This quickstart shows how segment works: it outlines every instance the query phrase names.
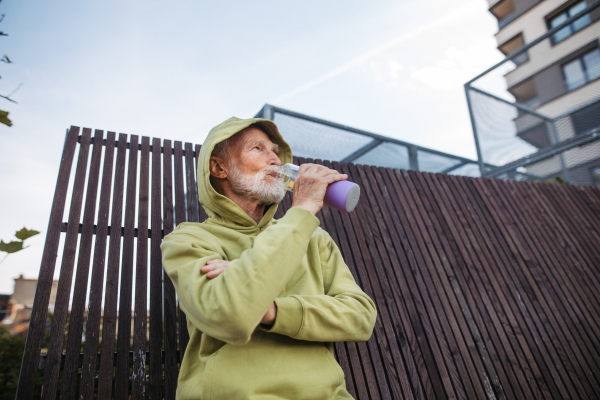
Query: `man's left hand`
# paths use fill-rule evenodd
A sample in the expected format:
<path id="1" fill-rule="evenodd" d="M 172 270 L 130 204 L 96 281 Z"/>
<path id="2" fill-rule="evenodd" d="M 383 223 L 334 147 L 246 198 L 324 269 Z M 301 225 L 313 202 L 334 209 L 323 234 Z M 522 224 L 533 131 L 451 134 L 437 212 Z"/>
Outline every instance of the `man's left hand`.
<path id="1" fill-rule="evenodd" d="M 207 275 L 206 276 L 210 279 L 214 278 L 218 276 L 223 272 L 224 272 L 228 265 L 229 261 L 216 259 L 212 260 L 209 260 L 204 267 L 200 270 Z"/>

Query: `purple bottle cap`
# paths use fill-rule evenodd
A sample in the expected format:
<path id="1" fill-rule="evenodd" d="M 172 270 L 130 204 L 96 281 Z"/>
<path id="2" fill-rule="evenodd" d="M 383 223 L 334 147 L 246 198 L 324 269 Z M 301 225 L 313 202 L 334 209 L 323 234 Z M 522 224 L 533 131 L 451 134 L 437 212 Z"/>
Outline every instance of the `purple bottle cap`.
<path id="1" fill-rule="evenodd" d="M 358 203 L 360 196 L 360 186 L 355 183 L 345 180 L 332 183 L 328 187 L 324 199 L 324 204 L 341 211 L 350 212 L 355 208 Z"/>

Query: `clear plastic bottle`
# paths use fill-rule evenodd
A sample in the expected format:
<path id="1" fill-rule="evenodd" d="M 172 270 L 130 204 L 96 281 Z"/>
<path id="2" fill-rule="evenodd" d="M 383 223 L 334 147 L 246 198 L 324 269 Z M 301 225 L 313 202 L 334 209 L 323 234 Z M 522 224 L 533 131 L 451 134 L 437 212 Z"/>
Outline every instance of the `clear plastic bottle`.
<path id="1" fill-rule="evenodd" d="M 324 199 L 324 204 L 336 209 L 347 212 L 351 212 L 357 205 L 360 197 L 360 187 L 355 183 L 345 180 L 332 183 L 328 187 Z M 289 191 L 293 192 L 294 184 L 298 174 L 299 166 L 287 163 L 280 167 L 279 177 L 285 189 Z"/>

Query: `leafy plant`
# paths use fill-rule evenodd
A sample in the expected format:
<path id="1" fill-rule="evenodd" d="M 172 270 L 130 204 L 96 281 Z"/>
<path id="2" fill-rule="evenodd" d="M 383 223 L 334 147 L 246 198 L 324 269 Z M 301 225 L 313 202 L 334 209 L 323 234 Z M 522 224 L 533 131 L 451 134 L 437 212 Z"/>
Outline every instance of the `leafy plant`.
<path id="1" fill-rule="evenodd" d="M 8 117 L 9 111 L 0 110 L 0 123 L 4 124 L 8 126 L 12 126 L 12 121 Z M 20 84 L 14 91 L 7 95 L 0 95 L 0 98 L 3 98 L 15 104 L 18 103 L 9 97 L 14 94 L 20 88 L 22 84 Z M 0 60 L 0 62 L 7 64 L 11 64 L 14 62 L 5 54 Z M 0 36 L 9 36 L 5 32 L 0 31 Z M 0 17 L 0 22 L 2 22 L 6 14 L 2 14 Z"/>
<path id="2" fill-rule="evenodd" d="M 20 251 L 24 249 L 24 241 L 29 238 L 34 236 L 40 233 L 39 231 L 29 230 L 24 227 L 20 230 L 15 233 L 16 238 L 21 240 L 16 241 L 12 241 L 7 243 L 1 240 L 0 241 L 0 251 L 7 253 L 0 263 L 2 263 L 8 256 L 10 254 Z"/>

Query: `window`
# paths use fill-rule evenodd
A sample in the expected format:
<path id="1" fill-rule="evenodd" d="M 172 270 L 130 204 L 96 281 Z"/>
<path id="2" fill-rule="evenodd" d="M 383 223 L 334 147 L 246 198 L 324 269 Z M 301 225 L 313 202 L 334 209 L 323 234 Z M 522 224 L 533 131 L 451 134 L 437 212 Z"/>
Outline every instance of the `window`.
<path id="1" fill-rule="evenodd" d="M 555 44 L 560 42 L 591 23 L 590 14 L 586 14 L 565 27 L 561 29 L 552 35 L 552 43 Z M 575 15 L 587 7 L 586 1 L 580 1 L 561 13 L 553 17 L 548 22 L 551 29 L 565 22 L 566 20 Z"/>
<path id="2" fill-rule="evenodd" d="M 520 33 L 499 46 L 499 50 L 507 56 L 513 53 L 518 50 L 524 46 L 524 41 L 522 33 Z M 529 55 L 527 51 L 526 51 L 511 60 L 518 66 L 529 60 Z"/>
<path id="3" fill-rule="evenodd" d="M 600 50 L 597 48 L 562 66 L 567 88 L 570 91 L 582 86 L 587 83 L 600 77 Z"/>
<path id="4" fill-rule="evenodd" d="M 575 130 L 576 134 L 581 134 L 586 133 L 593 129 L 600 128 L 600 100 L 594 103 L 574 112 L 571 117 Z"/>

